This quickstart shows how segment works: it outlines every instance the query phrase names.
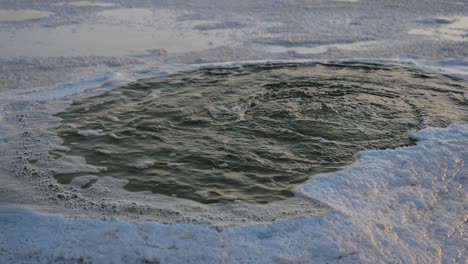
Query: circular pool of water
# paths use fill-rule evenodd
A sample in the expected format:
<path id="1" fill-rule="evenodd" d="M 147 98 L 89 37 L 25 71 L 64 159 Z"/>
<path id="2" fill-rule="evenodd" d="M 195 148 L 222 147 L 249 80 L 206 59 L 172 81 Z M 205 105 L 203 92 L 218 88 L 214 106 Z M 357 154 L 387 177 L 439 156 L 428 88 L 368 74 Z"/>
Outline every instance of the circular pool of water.
<path id="1" fill-rule="evenodd" d="M 83 156 L 87 163 L 103 168 L 96 176 L 109 176 L 129 180 L 126 189 L 132 191 L 146 191 L 193 200 L 204 203 L 226 202 L 240 200 L 251 203 L 267 203 L 284 199 L 294 195 L 293 189 L 313 175 L 335 171 L 354 162 L 357 151 L 400 147 L 413 144 L 411 133 L 428 126 L 444 127 L 451 123 L 468 121 L 465 83 L 440 75 L 429 74 L 403 68 L 356 63 L 326 64 L 319 63 L 303 64 L 290 63 L 254 65 L 230 68 L 207 68 L 168 76 L 142 80 L 97 96 L 76 101 L 65 111 L 57 115 L 64 123 L 54 130 L 63 140 L 70 152 L 50 151 L 56 157 L 66 155 Z M 67 184 L 75 177 L 82 176 L 78 173 L 54 175 L 60 183 Z M 91 182 L 82 188 L 92 186 Z"/>

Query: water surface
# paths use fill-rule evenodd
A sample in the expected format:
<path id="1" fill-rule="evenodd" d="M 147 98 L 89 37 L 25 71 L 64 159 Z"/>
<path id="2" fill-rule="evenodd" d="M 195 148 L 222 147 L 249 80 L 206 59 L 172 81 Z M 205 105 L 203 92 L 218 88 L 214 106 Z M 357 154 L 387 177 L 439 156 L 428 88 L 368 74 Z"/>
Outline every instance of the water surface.
<path id="1" fill-rule="evenodd" d="M 383 149 L 409 145 L 414 143 L 410 136 L 414 132 L 428 126 L 445 127 L 452 122 L 467 122 L 466 83 L 441 76 L 394 67 L 350 63 L 346 64 L 286 64 L 256 65 L 234 68 L 203 69 L 171 76 L 144 80 L 75 103 L 58 116 L 63 118 L 63 125 L 55 130 L 71 150 L 67 153 L 52 152 L 53 156 L 76 155 L 85 157 L 88 163 L 105 168 L 97 175 L 129 179 L 126 189 L 132 191 L 147 191 L 210 203 L 236 199 L 254 203 L 268 203 L 293 196 L 291 189 L 316 174 L 335 171 L 354 161 L 356 152 L 369 149 Z M 56 176 L 60 183 L 67 183 L 81 174 Z"/>

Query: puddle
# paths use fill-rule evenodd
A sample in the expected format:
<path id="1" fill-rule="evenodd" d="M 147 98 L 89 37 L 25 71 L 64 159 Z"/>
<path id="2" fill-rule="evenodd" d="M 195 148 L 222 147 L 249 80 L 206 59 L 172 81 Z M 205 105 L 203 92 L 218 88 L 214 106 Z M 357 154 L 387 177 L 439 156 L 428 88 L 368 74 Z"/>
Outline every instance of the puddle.
<path id="1" fill-rule="evenodd" d="M 118 5 L 114 3 L 109 3 L 93 1 L 70 1 L 72 2 L 69 2 L 57 3 L 53 5 L 60 6 L 65 6 L 63 5 L 82 7 L 105 7 L 113 7 Z"/>
<path id="2" fill-rule="evenodd" d="M 409 34 L 431 36 L 449 40 L 454 41 L 468 41 L 468 17 L 456 17 L 452 18 L 440 18 L 435 21 L 441 26 L 434 28 L 429 28 L 413 29 L 409 31 Z"/>
<path id="3" fill-rule="evenodd" d="M 98 13 L 97 22 L 90 24 L 68 25 L 55 28 L 24 28 L 13 30 L 0 29 L 0 56 L 12 57 L 17 56 L 43 56 L 47 57 L 62 56 L 84 56 L 89 55 L 112 56 L 123 56 L 140 53 L 146 50 L 163 50 L 169 53 L 185 52 L 205 49 L 217 46 L 228 45 L 233 32 L 229 30 L 211 30 L 207 32 L 201 32 L 192 29 L 195 23 L 187 21 L 181 22 L 176 20 L 176 15 L 163 10 L 136 9 L 130 8 L 105 11 Z"/>
<path id="4" fill-rule="evenodd" d="M 5 21 L 25 21 L 35 19 L 39 19 L 48 17 L 54 14 L 53 12 L 44 11 L 36 10 L 4 10 L 0 9 L 0 22 Z"/>
<path id="5" fill-rule="evenodd" d="M 428 126 L 443 127 L 451 123 L 468 121 L 464 88 L 450 78 L 397 68 L 357 64 L 324 65 L 276 64 L 224 69 L 204 69 L 172 76 L 143 80 L 98 96 L 76 102 L 58 116 L 63 119 L 63 125 L 55 130 L 70 150 L 66 152 L 54 151 L 53 156 L 83 156 L 89 164 L 99 167 L 98 176 L 109 176 L 130 181 L 124 188 L 131 191 L 151 191 L 155 193 L 209 203 L 241 200 L 246 202 L 263 204 L 286 199 L 294 195 L 292 189 L 313 175 L 334 171 L 354 162 L 356 152 L 369 149 L 384 149 L 413 144 L 410 134 Z M 67 184 L 82 173 L 54 175 L 60 183 Z"/>

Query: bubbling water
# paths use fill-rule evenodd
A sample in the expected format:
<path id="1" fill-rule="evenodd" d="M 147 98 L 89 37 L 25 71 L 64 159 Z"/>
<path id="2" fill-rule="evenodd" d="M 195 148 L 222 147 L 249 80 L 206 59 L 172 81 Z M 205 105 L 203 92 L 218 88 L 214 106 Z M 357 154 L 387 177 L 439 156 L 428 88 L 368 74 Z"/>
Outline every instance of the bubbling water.
<path id="1" fill-rule="evenodd" d="M 87 163 L 105 168 L 95 175 L 127 179 L 129 182 L 125 188 L 131 191 L 146 191 L 209 203 L 238 200 L 254 203 L 268 203 L 293 196 L 293 188 L 313 175 L 334 171 L 355 161 L 355 153 L 362 150 L 393 148 L 413 144 L 410 134 L 429 125 L 443 127 L 451 123 L 468 121 L 465 83 L 443 76 L 423 73 L 401 68 L 357 63 L 327 64 L 315 63 L 311 64 L 268 64 L 229 68 L 203 69 L 164 77 L 142 80 L 97 96 L 75 102 L 64 112 L 57 115 L 63 119 L 63 125 L 54 130 L 72 151 L 66 153 L 55 151 L 51 155 L 73 155 L 85 157 Z M 58 181 L 65 184 L 81 174 L 54 175 Z"/>

